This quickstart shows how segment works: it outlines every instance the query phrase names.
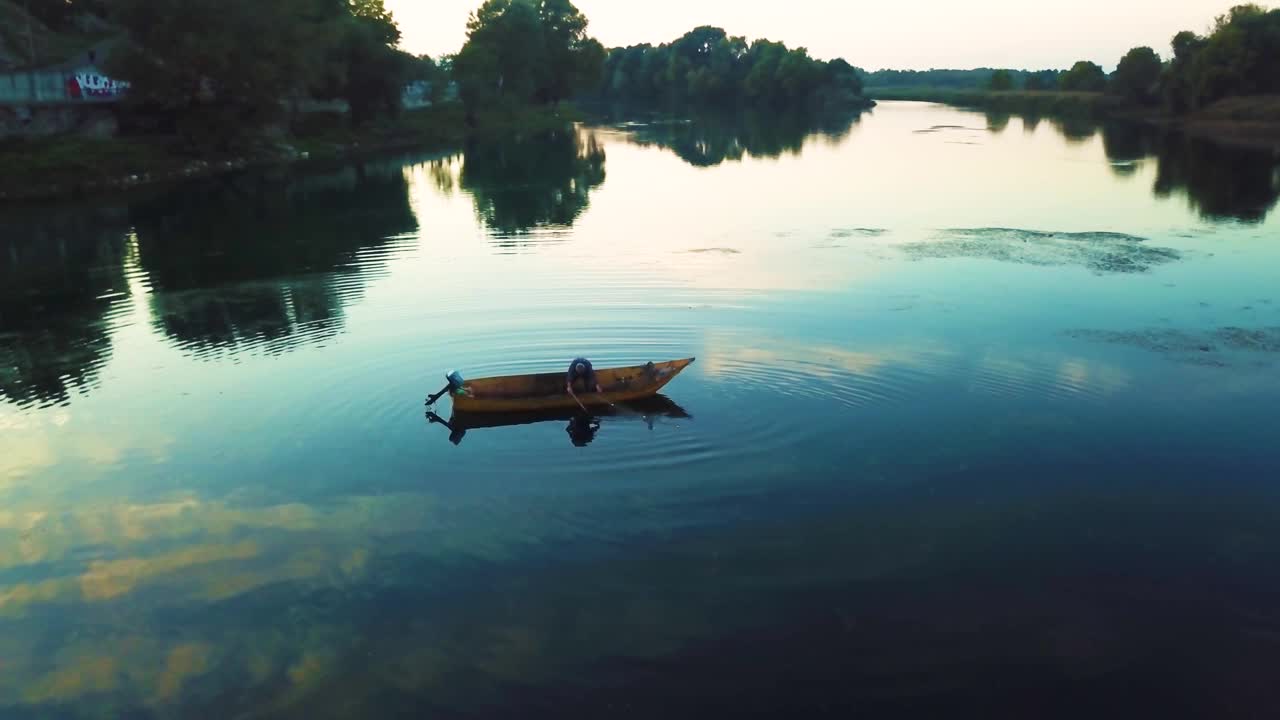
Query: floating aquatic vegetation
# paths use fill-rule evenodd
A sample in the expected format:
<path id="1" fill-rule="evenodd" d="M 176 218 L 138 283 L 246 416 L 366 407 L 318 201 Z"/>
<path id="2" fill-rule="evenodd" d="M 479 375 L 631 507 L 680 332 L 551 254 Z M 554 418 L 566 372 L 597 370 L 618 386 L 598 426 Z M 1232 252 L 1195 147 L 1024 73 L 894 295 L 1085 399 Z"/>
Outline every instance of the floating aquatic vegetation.
<path id="1" fill-rule="evenodd" d="M 940 230 L 935 239 L 900 246 L 900 250 L 915 260 L 957 258 L 987 259 L 1036 266 L 1083 266 L 1097 273 L 1144 273 L 1156 266 L 1180 260 L 1182 254 L 1172 248 L 1148 246 L 1146 238 L 1116 232 L 1053 232 L 1008 228 L 959 228 Z"/>
<path id="2" fill-rule="evenodd" d="M 712 247 L 708 248 L 699 248 L 685 251 L 690 254 L 705 254 L 712 253 L 728 255 L 734 255 L 741 254 L 741 251 L 733 248 L 721 247 Z"/>
<path id="3" fill-rule="evenodd" d="M 1071 330 L 1064 333 L 1069 337 L 1113 344 L 1127 345 L 1155 352 L 1168 353 L 1208 353 L 1216 350 L 1208 335 L 1202 335 L 1174 329 L 1160 329 L 1156 328 L 1130 331 L 1081 330 Z"/>
<path id="4" fill-rule="evenodd" d="M 1235 327 L 1224 327 L 1214 333 L 1215 337 L 1227 347 L 1234 349 L 1255 352 L 1280 353 L 1280 327 L 1276 327 L 1257 329 L 1250 329 Z"/>
<path id="5" fill-rule="evenodd" d="M 1203 331 L 1191 331 L 1159 328 L 1123 331 L 1094 330 L 1082 329 L 1066 331 L 1065 335 L 1074 338 L 1134 347 L 1171 356 L 1182 362 L 1213 367 L 1228 367 L 1230 358 L 1226 353 L 1280 353 L 1280 327 L 1258 328 L 1224 327 Z"/>
<path id="6" fill-rule="evenodd" d="M 877 238 L 886 235 L 889 231 L 882 228 L 853 227 L 833 228 L 826 237 L 809 246 L 814 249 L 833 249 L 846 247 L 838 241 L 856 238 Z"/>
<path id="7" fill-rule="evenodd" d="M 991 130 L 990 128 L 979 128 L 956 125 L 934 125 L 929 128 L 912 131 L 915 134 L 929 134 L 952 130 L 957 130 L 977 132 L 987 132 Z"/>
<path id="8" fill-rule="evenodd" d="M 879 228 L 851 227 L 853 228 L 835 228 L 830 232 L 829 237 L 837 239 L 846 239 L 856 237 L 864 237 L 869 238 L 880 237 L 888 233 L 887 229 Z"/>

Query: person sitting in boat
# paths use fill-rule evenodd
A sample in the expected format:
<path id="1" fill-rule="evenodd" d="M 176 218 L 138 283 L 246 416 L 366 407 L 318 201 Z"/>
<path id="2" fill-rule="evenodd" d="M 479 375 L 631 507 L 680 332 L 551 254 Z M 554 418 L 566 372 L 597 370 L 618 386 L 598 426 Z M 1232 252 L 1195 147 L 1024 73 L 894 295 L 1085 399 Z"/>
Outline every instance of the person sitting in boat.
<path id="1" fill-rule="evenodd" d="M 597 394 L 603 392 L 590 361 L 585 358 L 576 358 L 571 364 L 567 375 L 566 390 L 573 395 L 575 384 L 581 381 L 583 392 L 589 392 L 594 389 Z"/>

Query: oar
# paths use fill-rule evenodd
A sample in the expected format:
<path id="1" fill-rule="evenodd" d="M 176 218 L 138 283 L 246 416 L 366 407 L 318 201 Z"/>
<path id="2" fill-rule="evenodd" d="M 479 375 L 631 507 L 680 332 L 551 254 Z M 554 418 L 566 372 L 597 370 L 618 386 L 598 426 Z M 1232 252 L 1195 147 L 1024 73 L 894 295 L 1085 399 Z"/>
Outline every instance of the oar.
<path id="1" fill-rule="evenodd" d="M 571 386 L 568 386 L 568 390 L 571 395 L 586 414 L 590 415 L 590 413 L 573 391 Z M 614 403 L 605 401 L 604 404 L 608 405 L 611 409 L 615 409 L 618 407 Z"/>
<path id="2" fill-rule="evenodd" d="M 570 394 L 574 399 L 585 414 L 590 415 L 590 413 L 582 402 L 578 398 L 576 394 L 573 390 L 570 384 L 567 388 Z"/>

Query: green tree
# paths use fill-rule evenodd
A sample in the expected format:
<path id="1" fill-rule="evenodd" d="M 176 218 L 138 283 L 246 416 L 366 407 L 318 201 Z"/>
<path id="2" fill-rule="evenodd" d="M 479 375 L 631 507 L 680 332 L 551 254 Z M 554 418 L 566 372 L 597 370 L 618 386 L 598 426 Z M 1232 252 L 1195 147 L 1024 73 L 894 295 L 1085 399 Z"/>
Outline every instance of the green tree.
<path id="1" fill-rule="evenodd" d="M 1060 77 L 1060 88 L 1065 91 L 1088 92 L 1101 92 L 1106 89 L 1107 81 L 1106 74 L 1100 66 L 1088 61 L 1079 61 L 1069 70 Z"/>
<path id="2" fill-rule="evenodd" d="M 463 99 L 471 109 L 481 106 L 533 102 L 554 103 L 566 98 L 579 89 L 598 87 L 605 63 L 605 53 L 602 44 L 586 35 L 587 20 L 569 0 L 487 0 L 468 21 L 468 40 L 454 61 L 454 74 L 460 85 Z"/>
<path id="3" fill-rule="evenodd" d="M 600 43 L 586 34 L 588 19 L 568 0 L 541 0 L 539 11 L 545 57 L 540 75 L 537 93 L 540 100 L 553 103 L 567 98 L 578 89 L 597 86 L 603 71 L 605 51 Z"/>
<path id="4" fill-rule="evenodd" d="M 762 40 L 758 40 L 751 44 L 748 56 L 749 69 L 744 80 L 743 91 L 747 100 L 757 104 L 768 104 L 776 102 L 780 94 L 778 87 L 778 73 L 781 63 L 787 52 L 785 44 Z"/>
<path id="5" fill-rule="evenodd" d="M 667 55 L 666 85 L 675 95 L 700 103 L 711 103 L 729 100 L 737 94 L 744 74 L 740 61 L 747 51 L 745 38 L 729 37 L 722 28 L 703 26 L 694 29 L 670 45 L 658 49 Z"/>
<path id="6" fill-rule="evenodd" d="M 340 16 L 340 40 L 336 45 L 338 64 L 344 71 L 341 94 L 350 104 L 353 124 L 359 126 L 382 114 L 393 115 L 399 111 L 401 94 L 404 86 L 412 77 L 415 58 L 397 49 L 401 33 L 391 13 L 385 9 L 384 0 L 350 0 L 350 15 Z"/>
<path id="7" fill-rule="evenodd" d="M 27 10 L 36 18 L 54 30 L 63 30 L 69 28 L 77 16 L 88 15 L 101 17 L 106 15 L 108 0 L 23 0 L 20 5 Z"/>
<path id="8" fill-rule="evenodd" d="M 426 81 L 431 87 L 430 102 L 439 103 L 444 99 L 451 75 L 451 68 L 447 58 L 442 58 L 438 61 L 427 55 L 420 55 L 409 65 L 408 76 L 409 81 Z"/>
<path id="9" fill-rule="evenodd" d="M 1162 91 L 1167 109 L 1175 113 L 1182 113 L 1191 109 L 1195 102 L 1194 79 L 1195 59 L 1207 41 L 1190 31 L 1182 31 L 1175 35 L 1171 43 L 1174 56 L 1164 77 Z"/>
<path id="10" fill-rule="evenodd" d="M 808 54 L 807 48 L 799 48 L 785 53 L 779 63 L 776 77 L 777 91 L 775 102 L 796 106 L 802 106 L 815 90 L 821 78 L 821 68 Z"/>
<path id="11" fill-rule="evenodd" d="M 377 39 L 382 43 L 388 45 L 395 45 L 400 40 L 401 34 L 392 14 L 385 6 L 384 0 L 349 0 L 351 15 L 367 22 L 379 29 L 380 35 Z"/>
<path id="12" fill-rule="evenodd" d="M 111 17 L 129 32 L 130 44 L 112 58 L 110 72 L 133 83 L 129 103 L 172 116 L 188 143 L 204 151 L 232 149 L 249 141 L 263 128 L 283 121 L 289 101 L 308 94 L 323 98 L 346 98 L 351 105 L 353 122 L 361 123 L 382 112 L 396 112 L 412 58 L 394 48 L 401 34 L 382 0 L 114 0 Z"/>
<path id="13" fill-rule="evenodd" d="M 132 44 L 114 55 L 109 72 L 133 83 L 129 103 L 172 114 L 181 133 L 193 144 L 206 149 L 227 149 L 253 131 L 281 118 L 283 100 L 308 85 L 318 70 L 317 49 L 325 35 L 319 27 L 325 17 L 316 12 L 315 3 L 306 0 L 115 0 L 111 17 L 128 31 Z"/>
<path id="14" fill-rule="evenodd" d="M 992 91 L 1001 92 L 1013 90 L 1014 84 L 1012 74 L 1007 70 L 1000 69 L 994 72 L 988 84 L 988 89 Z"/>
<path id="15" fill-rule="evenodd" d="M 1024 88 L 1029 91 L 1045 91 L 1055 89 L 1059 86 L 1059 72 L 1054 70 L 1044 70 L 1025 73 Z"/>
<path id="16" fill-rule="evenodd" d="M 841 58 L 827 62 L 812 58 L 805 48 L 789 49 L 783 43 L 757 40 L 749 44 L 745 38 L 731 36 L 719 27 L 701 26 L 670 43 L 655 47 L 646 45 L 614 49 L 607 57 L 599 92 L 606 99 L 628 101 L 670 100 L 700 105 L 739 104 L 776 109 L 864 108 L 869 103 L 863 96 L 862 72 Z"/>
<path id="17" fill-rule="evenodd" d="M 1232 96 L 1280 93 L 1280 9 L 1268 10 L 1256 5 L 1239 5 L 1219 17 L 1212 32 L 1204 38 L 1190 32 L 1177 33 L 1172 42 L 1174 57 L 1165 76 L 1163 92 L 1167 106 L 1175 112 L 1193 111 L 1204 107 L 1222 98 Z"/>
<path id="18" fill-rule="evenodd" d="M 1135 102 L 1149 104 L 1157 100 L 1163 66 L 1159 55 L 1150 47 L 1138 47 L 1129 51 L 1120 61 L 1111 79 L 1111 91 Z"/>
<path id="19" fill-rule="evenodd" d="M 543 59 L 538 13 L 531 0 L 487 0 L 484 4 L 471 15 L 467 25 L 468 39 L 455 59 L 454 72 L 461 89 L 462 98 L 469 107 L 493 105 L 512 102 L 522 103 L 531 100 L 536 86 L 535 68 Z"/>
<path id="20" fill-rule="evenodd" d="M 837 58 L 824 64 L 822 68 L 823 78 L 820 90 L 820 104 L 827 107 L 846 106 L 855 106 L 866 102 L 862 99 L 863 89 L 860 71 L 841 58 Z"/>

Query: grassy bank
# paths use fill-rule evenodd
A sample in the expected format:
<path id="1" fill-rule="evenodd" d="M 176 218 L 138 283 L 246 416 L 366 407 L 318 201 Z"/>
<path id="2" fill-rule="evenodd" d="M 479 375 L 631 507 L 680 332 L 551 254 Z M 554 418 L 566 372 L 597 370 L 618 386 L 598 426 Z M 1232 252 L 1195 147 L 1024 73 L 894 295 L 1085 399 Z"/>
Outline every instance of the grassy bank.
<path id="1" fill-rule="evenodd" d="M 343 116 L 316 114 L 302 118 L 294 127 L 294 135 L 281 141 L 264 142 L 258 150 L 222 155 L 193 155 L 174 137 L 125 137 L 109 139 L 91 139 L 68 136 L 0 141 L 0 202 L 70 197 L 218 174 L 256 166 L 332 161 L 397 150 L 446 150 L 460 146 L 470 138 L 556 128 L 580 118 L 576 110 L 567 105 L 556 108 L 517 108 L 480 113 L 470 122 L 461 106 L 450 105 L 415 111 L 359 129 L 351 129 Z"/>
<path id="2" fill-rule="evenodd" d="M 961 90 L 930 88 L 869 88 L 866 94 L 876 100 L 904 100 L 934 102 L 1001 112 L 1048 115 L 1079 113 L 1095 113 L 1099 114 L 1122 111 L 1127 105 L 1118 98 L 1100 93 L 1041 91 L 1019 91 L 997 92 L 978 90 Z"/>
<path id="3" fill-rule="evenodd" d="M 1079 118 L 1097 121 L 1124 120 L 1144 122 L 1177 129 L 1221 143 L 1255 148 L 1280 150 L 1280 96 L 1254 96 L 1227 98 L 1191 115 L 1171 116 L 1156 108 L 1137 106 L 1114 96 L 1098 93 L 1044 91 L 1040 92 L 1017 91 L 1001 92 L 928 88 L 870 88 L 866 93 L 874 99 L 934 102 L 992 112 L 1034 116 Z"/>
<path id="4" fill-rule="evenodd" d="M 522 107 L 480 112 L 470 124 L 462 106 L 455 104 L 437 108 L 408 112 L 399 117 L 356 130 L 347 126 L 345 116 L 317 114 L 302 119 L 294 125 L 294 135 L 289 144 L 312 159 L 330 159 L 350 154 L 353 150 L 442 149 L 459 146 L 469 139 L 508 135 L 519 132 L 533 132 L 562 127 L 567 123 L 581 120 L 581 114 L 572 106 L 562 104 L 559 108 L 543 107 Z"/>
<path id="5" fill-rule="evenodd" d="M 1251 147 L 1264 147 L 1280 153 L 1280 96 L 1254 96 L 1224 99 L 1181 121 L 1187 132 L 1227 144 Z"/>

